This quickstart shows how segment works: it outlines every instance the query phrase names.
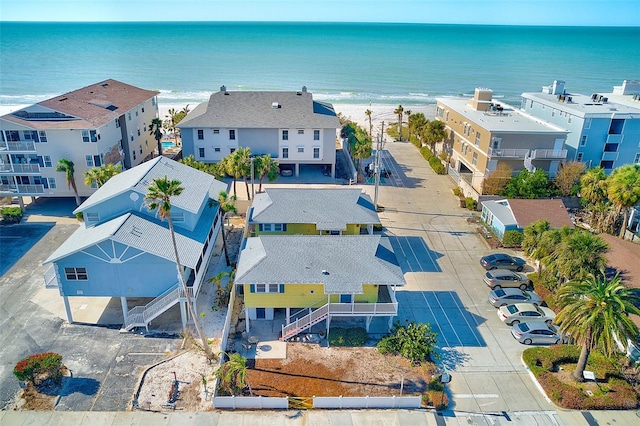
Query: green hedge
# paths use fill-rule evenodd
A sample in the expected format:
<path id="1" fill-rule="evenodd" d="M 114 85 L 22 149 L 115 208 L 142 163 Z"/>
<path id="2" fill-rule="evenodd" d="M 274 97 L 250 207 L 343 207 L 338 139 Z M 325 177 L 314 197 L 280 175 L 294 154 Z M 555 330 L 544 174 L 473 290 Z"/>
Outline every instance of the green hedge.
<path id="1" fill-rule="evenodd" d="M 435 172 L 440 175 L 442 175 L 446 174 L 446 169 L 439 158 L 435 156 L 432 156 L 428 161 L 430 165 Z"/>
<path id="2" fill-rule="evenodd" d="M 425 160 L 429 161 L 434 155 L 433 153 L 428 146 L 424 146 L 420 148 L 420 153 L 423 157 Z"/>
<path id="3" fill-rule="evenodd" d="M 0 209 L 0 215 L 2 218 L 2 224 L 10 224 L 19 223 L 23 217 L 23 213 L 21 207 L 4 207 Z"/>
<path id="4" fill-rule="evenodd" d="M 478 202 L 472 198 L 470 197 L 466 197 L 465 200 L 465 204 L 467 209 L 470 210 L 476 210 L 477 208 Z"/>
<path id="5" fill-rule="evenodd" d="M 588 363 L 588 369 L 594 372 L 599 382 L 599 392 L 594 392 L 594 396 L 589 396 L 580 383 L 566 383 L 559 380 L 554 372 L 557 367 L 562 364 L 576 364 L 580 355 L 581 347 L 572 345 L 556 345 L 549 347 L 539 347 L 526 349 L 523 354 L 523 360 L 545 391 L 554 403 L 564 408 L 584 410 L 597 409 L 632 409 L 638 405 L 638 397 L 633 388 L 622 376 L 611 360 L 598 351 L 591 351 Z"/>
<path id="6" fill-rule="evenodd" d="M 504 233 L 502 242 L 504 246 L 513 247 L 520 247 L 522 243 L 523 237 L 523 233 L 515 230 L 509 230 Z"/>

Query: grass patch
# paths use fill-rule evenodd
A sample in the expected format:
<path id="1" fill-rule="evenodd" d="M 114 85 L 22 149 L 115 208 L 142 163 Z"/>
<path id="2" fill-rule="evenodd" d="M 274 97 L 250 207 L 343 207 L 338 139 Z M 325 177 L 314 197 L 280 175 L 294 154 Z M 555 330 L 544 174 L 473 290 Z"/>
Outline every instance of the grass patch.
<path id="1" fill-rule="evenodd" d="M 631 409 L 638 406 L 638 396 L 631 385 L 624 378 L 618 367 L 608 358 L 598 351 L 592 351 L 588 361 L 587 369 L 594 372 L 598 383 L 588 382 L 575 382 L 571 376 L 579 357 L 581 348 L 573 345 L 556 345 L 558 346 L 529 348 L 523 352 L 523 360 L 553 402 L 564 408 L 581 410 L 604 409 Z"/>
<path id="2" fill-rule="evenodd" d="M 362 346 L 366 343 L 368 336 L 365 328 L 360 327 L 356 328 L 341 328 L 337 327 L 335 328 L 330 328 L 328 338 L 329 345 L 334 346 L 353 347 Z"/>

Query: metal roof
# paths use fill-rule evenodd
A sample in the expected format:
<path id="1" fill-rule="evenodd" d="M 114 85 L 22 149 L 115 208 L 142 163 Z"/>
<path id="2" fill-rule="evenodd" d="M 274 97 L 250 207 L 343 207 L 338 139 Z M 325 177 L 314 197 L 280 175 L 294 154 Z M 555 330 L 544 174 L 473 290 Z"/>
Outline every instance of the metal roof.
<path id="1" fill-rule="evenodd" d="M 250 223 L 311 223 L 316 224 L 318 230 L 344 230 L 348 224 L 380 224 L 380 220 L 370 197 L 357 188 L 350 189 L 304 188 L 269 188 L 263 193 L 257 194 L 254 198 L 252 215 L 250 219 Z"/>
<path id="2" fill-rule="evenodd" d="M 355 294 L 363 292 L 362 284 L 395 285 L 405 285 L 405 280 L 389 240 L 379 235 L 359 236 L 264 236 L 248 238 L 241 252 L 234 281 L 237 284 L 324 284 L 326 294 Z"/>
<path id="3" fill-rule="evenodd" d="M 297 92 L 277 91 L 225 91 L 214 92 L 207 103 L 200 104 L 179 123 L 178 128 L 208 128 L 212 127 L 235 128 L 333 128 L 338 129 L 340 125 L 335 112 L 331 104 L 314 101 L 311 93 L 304 91 Z"/>

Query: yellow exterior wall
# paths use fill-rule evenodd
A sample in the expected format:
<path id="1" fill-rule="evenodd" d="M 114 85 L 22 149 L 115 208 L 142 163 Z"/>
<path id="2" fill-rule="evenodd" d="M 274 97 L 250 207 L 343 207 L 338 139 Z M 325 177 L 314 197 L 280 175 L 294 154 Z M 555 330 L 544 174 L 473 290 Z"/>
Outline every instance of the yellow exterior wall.
<path id="1" fill-rule="evenodd" d="M 320 284 L 289 284 L 285 285 L 285 293 L 251 293 L 249 284 L 243 285 L 244 291 L 244 303 L 247 308 L 284 308 L 288 307 L 293 308 L 304 308 L 312 306 L 319 307 L 323 305 L 327 302 L 327 296 L 324 291 L 324 285 Z M 377 302 L 378 292 L 378 285 L 363 285 L 363 294 L 355 294 L 355 302 L 362 303 L 373 303 Z M 339 295 L 335 294 L 331 296 L 331 302 L 339 303 Z"/>
<path id="2" fill-rule="evenodd" d="M 298 234 L 305 235 L 319 235 L 320 233 L 317 229 L 315 224 L 286 224 L 287 232 L 263 232 L 259 231 L 259 224 L 254 224 L 255 229 L 252 236 L 269 235 L 294 235 Z M 360 224 L 348 224 L 346 230 L 342 231 L 342 235 L 360 235 Z M 329 234 L 329 232 L 324 232 L 321 234 Z"/>

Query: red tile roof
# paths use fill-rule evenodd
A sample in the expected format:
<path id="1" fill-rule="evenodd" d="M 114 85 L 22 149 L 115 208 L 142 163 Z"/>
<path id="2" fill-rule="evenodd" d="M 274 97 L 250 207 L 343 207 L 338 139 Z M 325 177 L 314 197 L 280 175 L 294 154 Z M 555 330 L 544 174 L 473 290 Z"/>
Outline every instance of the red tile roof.
<path id="1" fill-rule="evenodd" d="M 549 222 L 551 227 L 556 228 L 560 228 L 565 226 L 574 227 L 573 223 L 564 204 L 561 199 L 509 199 L 508 202 L 519 228 L 523 228 L 539 220 L 545 220 Z"/>
<path id="2" fill-rule="evenodd" d="M 38 103 L 37 105 L 77 118 L 76 120 L 30 120 L 21 118 L 11 113 L 1 118 L 35 129 L 72 128 L 74 129 L 96 128 L 116 118 L 160 93 L 156 91 L 151 91 L 132 86 L 113 79 L 108 79 L 55 97 Z"/>

